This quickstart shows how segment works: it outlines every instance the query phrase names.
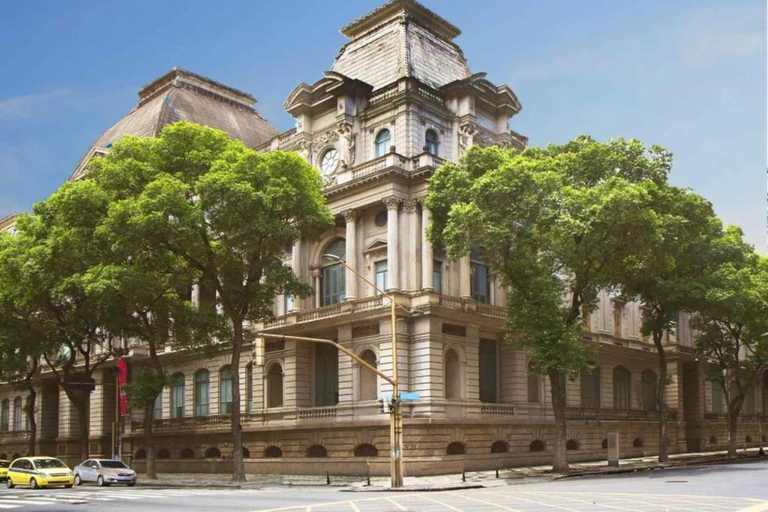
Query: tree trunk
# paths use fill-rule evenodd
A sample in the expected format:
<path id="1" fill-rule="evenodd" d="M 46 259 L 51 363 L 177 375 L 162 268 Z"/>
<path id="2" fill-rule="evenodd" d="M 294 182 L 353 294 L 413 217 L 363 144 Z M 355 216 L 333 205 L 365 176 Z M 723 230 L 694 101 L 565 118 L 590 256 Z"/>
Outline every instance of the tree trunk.
<path id="1" fill-rule="evenodd" d="M 652 332 L 654 342 L 659 358 L 659 379 L 656 398 L 659 411 L 659 450 L 658 459 L 660 463 L 665 463 L 669 461 L 668 450 L 668 445 L 667 420 L 668 414 L 666 402 L 667 364 L 667 360 L 662 341 L 663 331 L 655 330 Z"/>
<path id="2" fill-rule="evenodd" d="M 232 380 L 232 400 L 231 429 L 233 441 L 233 451 L 232 455 L 233 465 L 233 472 L 232 481 L 237 482 L 245 482 L 246 480 L 242 449 L 243 445 L 241 419 L 241 406 L 240 385 L 239 365 L 243 342 L 243 319 L 233 319 L 234 334 L 233 341 L 233 348 L 231 364 Z"/>
<path id="3" fill-rule="evenodd" d="M 727 457 L 730 459 L 737 457 L 737 450 L 738 416 L 740 411 L 733 408 L 729 407 L 727 418 L 728 424 L 728 450 Z"/>
<path id="4" fill-rule="evenodd" d="M 145 406 L 144 427 L 144 442 L 146 453 L 146 478 L 150 480 L 157 480 L 157 474 L 155 460 L 155 455 L 153 433 L 153 424 L 154 400 L 152 400 L 147 402 Z"/>
<path id="5" fill-rule="evenodd" d="M 89 459 L 89 422 L 88 407 L 90 395 L 90 392 L 85 392 L 73 402 L 76 407 L 78 416 L 79 437 L 80 447 L 80 459 L 85 460 Z"/>
<path id="6" fill-rule="evenodd" d="M 28 448 L 29 456 L 33 456 L 36 454 L 37 432 L 37 426 L 35 417 L 36 399 L 37 394 L 33 386 L 29 385 L 28 388 L 29 393 L 26 405 L 26 415 L 29 425 L 29 431 Z"/>
<path id="7" fill-rule="evenodd" d="M 555 419 L 555 442 L 553 456 L 553 471 L 560 473 L 569 473 L 569 468 L 566 450 L 567 439 L 566 422 L 566 401 L 565 396 L 560 388 L 560 373 L 556 370 L 551 370 L 548 375 L 550 382 L 551 397 Z"/>

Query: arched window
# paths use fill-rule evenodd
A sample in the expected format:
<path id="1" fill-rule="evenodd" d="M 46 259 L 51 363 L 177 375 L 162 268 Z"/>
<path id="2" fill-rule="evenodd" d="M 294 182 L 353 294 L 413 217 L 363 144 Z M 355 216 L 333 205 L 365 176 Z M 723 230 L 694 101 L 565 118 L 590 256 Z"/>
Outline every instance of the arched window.
<path id="1" fill-rule="evenodd" d="M 529 451 L 532 452 L 541 452 L 545 451 L 545 444 L 540 440 L 535 440 L 529 444 Z"/>
<path id="2" fill-rule="evenodd" d="M 379 157 L 383 156 L 389 152 L 389 147 L 391 139 L 391 135 L 389 130 L 385 129 L 379 131 L 376 137 L 375 142 L 375 156 Z"/>
<path id="3" fill-rule="evenodd" d="M 643 408 L 646 411 L 657 411 L 657 393 L 658 379 L 656 373 L 649 369 L 642 372 L 642 386 Z"/>
<path id="4" fill-rule="evenodd" d="M 9 430 L 10 403 L 8 399 L 4 399 L 0 407 L 0 431 L 4 432 L 8 432 Z"/>
<path id="5" fill-rule="evenodd" d="M 232 401 L 233 403 L 232 390 L 233 380 L 231 368 L 230 366 L 225 366 L 220 371 L 219 392 L 220 414 L 229 415 L 232 413 Z"/>
<path id="6" fill-rule="evenodd" d="M 602 441 L 601 448 L 603 449 L 607 449 L 608 447 L 608 441 L 609 440 L 605 439 Z"/>
<path id="7" fill-rule="evenodd" d="M 716 445 L 717 443 L 717 438 L 715 436 L 711 436 L 709 439 L 709 443 L 713 445 Z"/>
<path id="8" fill-rule="evenodd" d="M 277 446 L 268 446 L 264 451 L 264 457 L 267 458 L 281 458 L 282 456 L 282 449 Z"/>
<path id="9" fill-rule="evenodd" d="M 541 380 L 539 376 L 534 372 L 532 363 L 529 362 L 528 366 L 527 381 L 527 385 L 528 403 L 541 403 Z"/>
<path id="10" fill-rule="evenodd" d="M 377 375 L 367 368 L 360 365 L 360 373 L 359 377 L 360 389 L 360 400 L 375 400 L 378 395 L 378 388 Z M 365 350 L 360 357 L 364 361 L 375 368 L 377 368 L 377 359 L 375 353 L 371 350 Z"/>
<path id="11" fill-rule="evenodd" d="M 425 148 L 427 152 L 435 156 L 438 156 L 438 152 L 439 140 L 437 133 L 432 129 L 427 129 L 425 137 Z"/>
<path id="12" fill-rule="evenodd" d="M 251 457 L 250 452 L 244 445 L 242 448 L 242 455 L 243 459 L 248 459 Z"/>
<path id="13" fill-rule="evenodd" d="M 748 435 L 745 438 L 745 443 L 747 444 L 751 444 L 753 443 L 753 439 L 752 436 Z"/>
<path id="14" fill-rule="evenodd" d="M 491 453 L 508 453 L 509 451 L 509 444 L 505 441 L 500 441 L 502 440 L 494 442 L 491 446 Z"/>
<path id="15" fill-rule="evenodd" d="M 596 367 L 590 371 L 590 370 L 585 369 L 581 371 L 581 407 L 595 409 L 600 407 L 600 369 Z"/>
<path id="16" fill-rule="evenodd" d="M 643 447 L 643 440 L 640 438 L 635 438 L 633 441 L 633 447 L 637 448 L 642 447 Z"/>
<path id="17" fill-rule="evenodd" d="M 446 353 L 445 358 L 445 374 L 444 378 L 445 392 L 445 399 L 461 399 L 461 389 L 460 366 L 459 358 L 457 354 L 453 349 L 449 349 Z"/>
<path id="18" fill-rule="evenodd" d="M 497 345 L 496 340 L 490 339 L 480 339 L 479 348 L 479 363 L 480 401 L 486 403 L 496 403 L 498 400 L 498 387 L 497 376 L 498 370 Z"/>
<path id="19" fill-rule="evenodd" d="M 253 384 L 253 377 L 254 367 L 252 363 L 249 363 L 246 367 L 246 411 L 253 414 L 254 410 L 253 393 L 254 393 Z"/>
<path id="20" fill-rule="evenodd" d="M 205 458 L 221 458 L 221 454 L 220 450 L 216 447 L 210 447 L 206 450 L 205 454 Z"/>
<path id="21" fill-rule="evenodd" d="M 163 448 L 163 449 L 158 450 L 156 458 L 159 460 L 170 459 L 170 453 L 168 449 Z"/>
<path id="22" fill-rule="evenodd" d="M 161 420 L 163 417 L 163 392 L 158 393 L 155 399 L 153 409 L 153 420 Z"/>
<path id="23" fill-rule="evenodd" d="M 361 444 L 356 446 L 354 450 L 354 457 L 378 457 L 378 449 L 374 446 L 370 444 Z"/>
<path id="24" fill-rule="evenodd" d="M 172 378 L 171 403 L 171 418 L 184 418 L 185 398 L 185 378 L 183 374 L 177 373 Z"/>
<path id="25" fill-rule="evenodd" d="M 194 375 L 194 406 L 195 416 L 209 416 L 209 372 L 204 369 L 200 369 Z"/>
<path id="26" fill-rule="evenodd" d="M 323 458 L 327 457 L 327 449 L 320 445 L 311 445 L 307 450 L 307 457 L 314 458 Z"/>
<path id="27" fill-rule="evenodd" d="M 489 274 L 489 269 L 486 265 L 482 264 L 483 258 L 483 254 L 481 248 L 472 248 L 470 252 L 470 283 L 472 297 L 475 301 L 483 303 L 491 303 L 491 290 L 492 280 Z"/>
<path id="28" fill-rule="evenodd" d="M 142 449 L 140 449 L 135 453 L 134 458 L 136 460 L 144 460 L 147 458 L 147 454 L 146 450 Z"/>
<path id="29" fill-rule="evenodd" d="M 22 398 L 17 396 L 14 400 L 13 415 L 14 413 L 14 431 L 22 431 L 22 421 L 23 415 Z"/>
<path id="30" fill-rule="evenodd" d="M 579 445 L 578 441 L 574 439 L 571 439 L 567 441 L 566 446 L 566 450 L 577 450 L 579 449 Z"/>
<path id="31" fill-rule="evenodd" d="M 338 404 L 339 398 L 338 363 L 338 349 L 333 346 L 321 344 L 315 346 L 315 405 L 319 407 L 326 406 L 333 406 Z"/>
<path id="32" fill-rule="evenodd" d="M 451 442 L 446 448 L 446 455 L 462 455 L 466 454 L 466 449 L 464 444 L 460 442 Z"/>
<path id="33" fill-rule="evenodd" d="M 0 453 L 0 459 L 7 460 L 8 458 L 7 454 L 5 453 Z"/>
<path id="34" fill-rule="evenodd" d="M 630 373 L 628 369 L 622 366 L 616 366 L 613 370 L 613 393 L 614 409 L 626 410 L 630 408 Z"/>
<path id="35" fill-rule="evenodd" d="M 283 374 L 282 367 L 277 363 L 273 363 L 269 368 L 267 375 L 267 408 L 283 407 Z"/>
<path id="36" fill-rule="evenodd" d="M 194 450 L 190 448 L 186 448 L 181 451 L 180 456 L 181 459 L 194 459 Z"/>
<path id="37" fill-rule="evenodd" d="M 322 284 L 322 305 L 325 306 L 339 303 L 345 299 L 345 266 L 341 263 L 345 260 L 346 250 L 346 241 L 342 238 L 338 238 L 331 243 L 325 251 L 322 261 L 323 266 L 321 278 Z M 328 257 L 324 255 L 334 256 Z"/>

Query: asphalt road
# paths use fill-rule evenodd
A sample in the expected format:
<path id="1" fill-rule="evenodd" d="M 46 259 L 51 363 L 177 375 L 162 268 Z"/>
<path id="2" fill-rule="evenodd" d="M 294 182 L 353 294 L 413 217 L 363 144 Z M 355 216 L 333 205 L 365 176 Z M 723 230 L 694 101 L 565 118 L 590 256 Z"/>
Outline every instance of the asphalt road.
<path id="1" fill-rule="evenodd" d="M 0 489 L 0 511 L 33 512 L 112 511 L 116 512 L 153 511 L 203 512 L 216 511 L 249 512 L 492 512 L 592 512 L 768 512 L 768 461 L 727 465 L 693 467 L 604 477 L 569 479 L 544 483 L 511 485 L 484 489 L 441 492 L 343 492 L 331 489 L 237 490 L 110 488 L 103 489 L 89 486 L 71 489 L 48 489 L 34 492 L 27 489 Z"/>

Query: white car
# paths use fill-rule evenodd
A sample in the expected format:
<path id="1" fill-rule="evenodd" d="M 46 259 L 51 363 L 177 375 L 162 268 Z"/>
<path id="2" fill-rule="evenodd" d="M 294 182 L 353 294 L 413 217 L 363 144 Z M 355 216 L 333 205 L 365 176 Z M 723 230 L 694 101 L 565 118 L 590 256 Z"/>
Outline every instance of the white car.
<path id="1" fill-rule="evenodd" d="M 137 481 L 137 475 L 135 471 L 126 466 L 123 462 L 109 459 L 89 459 L 74 468 L 74 472 L 75 478 L 74 483 L 78 486 L 85 482 L 93 482 L 101 487 L 113 484 L 126 484 L 130 487 L 135 486 Z"/>

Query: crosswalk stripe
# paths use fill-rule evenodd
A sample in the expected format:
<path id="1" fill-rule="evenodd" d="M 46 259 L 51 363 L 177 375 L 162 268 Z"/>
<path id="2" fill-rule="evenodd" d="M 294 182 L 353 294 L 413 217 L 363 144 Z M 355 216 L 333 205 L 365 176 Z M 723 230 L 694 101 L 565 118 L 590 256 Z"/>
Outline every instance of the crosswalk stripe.
<path id="1" fill-rule="evenodd" d="M 20 508 L 20 506 L 18 505 L 10 504 L 6 504 L 0 503 L 0 509 L 11 509 Z"/>

